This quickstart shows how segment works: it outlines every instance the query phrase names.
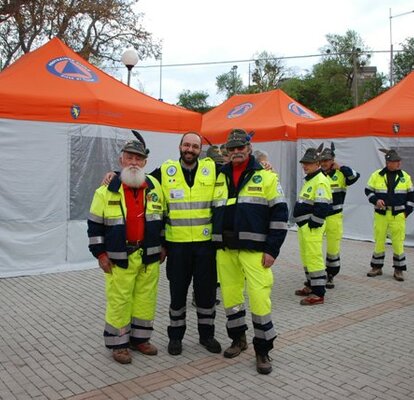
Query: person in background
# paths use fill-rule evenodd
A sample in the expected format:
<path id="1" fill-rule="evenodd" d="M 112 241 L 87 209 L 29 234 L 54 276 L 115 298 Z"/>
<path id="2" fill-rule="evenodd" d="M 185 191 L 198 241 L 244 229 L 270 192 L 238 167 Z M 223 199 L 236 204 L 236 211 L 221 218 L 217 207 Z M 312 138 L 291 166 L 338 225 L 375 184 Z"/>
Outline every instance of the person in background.
<path id="1" fill-rule="evenodd" d="M 223 164 L 225 164 L 229 162 L 230 160 L 230 158 L 225 144 L 222 144 L 220 147 L 220 151 L 223 158 Z"/>
<path id="2" fill-rule="evenodd" d="M 253 343 L 256 356 L 256 369 L 261 374 L 269 374 L 272 370 L 269 356 L 276 334 L 272 320 L 271 291 L 273 284 L 273 274 L 270 267 L 274 264 L 287 233 L 288 212 L 282 189 L 277 182 L 277 175 L 264 169 L 251 154 L 250 136 L 243 129 L 234 129 L 229 135 L 226 146 L 231 161 L 223 166 L 215 184 L 213 207 L 213 240 L 217 247 L 217 266 L 223 301 L 227 319 L 227 333 L 232 341 L 231 346 L 224 351 L 224 357 L 231 358 L 238 356 L 241 352 L 247 349 L 244 290 L 246 283 L 254 329 Z"/>
<path id="3" fill-rule="evenodd" d="M 331 289 L 335 287 L 334 278 L 340 271 L 340 254 L 341 242 L 343 234 L 343 207 L 348 186 L 352 185 L 359 179 L 360 174 L 348 166 L 340 166 L 335 159 L 335 145 L 331 141 L 331 147 L 323 150 L 320 156 L 320 163 L 322 170 L 329 180 L 332 193 L 332 208 L 329 214 L 326 218 L 326 225 L 325 230 L 327 250 L 326 251 L 326 267 L 327 277 L 326 288 Z"/>
<path id="4" fill-rule="evenodd" d="M 296 295 L 305 297 L 300 302 L 301 305 L 316 305 L 324 303 L 326 279 L 326 274 L 323 253 L 323 237 L 325 229 L 325 221 L 331 210 L 332 195 L 329 181 L 320 168 L 319 157 L 323 144 L 318 149 L 312 148 L 308 148 L 305 153 L 300 162 L 305 173 L 305 181 L 300 191 L 298 199 L 294 207 L 293 215 L 298 227 L 298 239 L 301 258 L 306 277 L 305 286 L 301 289 L 295 291 Z"/>
<path id="5" fill-rule="evenodd" d="M 375 246 L 371 261 L 371 269 L 367 274 L 368 277 L 374 277 L 382 275 L 382 269 L 384 265 L 385 255 L 385 244 L 388 233 L 392 243 L 393 257 L 394 279 L 398 281 L 404 281 L 403 271 L 406 271 L 406 259 L 404 249 L 406 218 L 412 213 L 414 206 L 414 192 L 412 180 L 409 174 L 401 169 L 401 158 L 396 150 L 378 149 L 385 154 L 385 168 L 376 170 L 370 177 L 365 188 L 365 193 L 370 203 L 374 205 L 374 236 Z"/>
<path id="6" fill-rule="evenodd" d="M 206 157 L 207 157 L 211 158 L 214 162 L 220 166 L 224 164 L 224 158 L 220 150 L 219 146 L 215 145 L 210 145 L 208 149 L 207 148 Z"/>
<path id="7" fill-rule="evenodd" d="M 122 169 L 120 175 L 114 177 L 108 186 L 102 186 L 96 190 L 90 209 L 88 225 L 89 249 L 98 260 L 99 265 L 105 274 L 106 305 L 104 339 L 106 347 L 112 350 L 114 360 L 123 364 L 131 363 L 130 348 L 147 355 L 157 355 L 157 348 L 150 342 L 155 314 L 160 261 L 164 256 L 161 251 L 161 232 L 163 225 L 163 195 L 159 182 L 143 172 L 149 152 L 143 140 L 128 141 L 123 147 L 119 161 Z"/>

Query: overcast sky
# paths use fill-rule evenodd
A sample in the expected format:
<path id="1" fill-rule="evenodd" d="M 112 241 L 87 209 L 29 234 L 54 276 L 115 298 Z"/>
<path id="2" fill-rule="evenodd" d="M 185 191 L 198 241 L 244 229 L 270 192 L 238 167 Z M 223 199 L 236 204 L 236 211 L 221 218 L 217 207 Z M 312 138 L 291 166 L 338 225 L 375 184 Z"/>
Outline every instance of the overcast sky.
<path id="1" fill-rule="evenodd" d="M 163 43 L 162 74 L 161 80 L 159 62 L 153 59 L 141 61 L 133 71 L 130 85 L 156 98 L 162 97 L 166 102 L 176 103 L 180 92 L 186 89 L 209 92 L 208 102 L 213 105 L 220 104 L 225 98 L 221 95 L 217 95 L 215 82 L 218 75 L 229 71 L 234 64 L 245 83 L 248 84 L 249 63 L 241 61 L 252 59 L 257 52 L 266 51 L 280 57 L 289 57 L 319 54 L 319 49 L 326 44 L 326 34 L 331 33 L 343 35 L 349 29 L 356 30 L 371 50 L 387 52 L 373 56 L 371 64 L 387 75 L 389 74 L 390 46 L 390 7 L 394 49 L 402 48 L 399 44 L 409 37 L 414 37 L 414 13 L 398 16 L 414 10 L 414 1 L 402 0 L 213 0 L 207 1 L 187 0 L 140 0 L 137 9 L 145 14 L 142 25 Z M 315 57 L 286 59 L 285 66 L 303 74 L 321 59 Z M 168 66 L 174 64 L 207 63 L 229 61 L 221 64 L 175 67 Z"/>

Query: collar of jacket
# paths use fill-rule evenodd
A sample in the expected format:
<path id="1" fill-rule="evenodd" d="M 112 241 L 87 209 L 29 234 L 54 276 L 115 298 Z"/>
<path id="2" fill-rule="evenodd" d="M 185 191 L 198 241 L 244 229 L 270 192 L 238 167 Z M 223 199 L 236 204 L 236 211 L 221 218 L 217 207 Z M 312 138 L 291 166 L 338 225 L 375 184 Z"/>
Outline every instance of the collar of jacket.
<path id="1" fill-rule="evenodd" d="M 245 171 L 256 170 L 262 170 L 263 168 L 257 161 L 253 155 L 250 155 L 248 164 L 247 165 Z M 230 176 L 232 173 L 233 167 L 231 162 L 230 162 L 221 167 L 221 171 L 225 174 Z"/>
<path id="2" fill-rule="evenodd" d="M 108 186 L 108 190 L 112 192 L 119 192 L 119 190 L 122 184 L 122 182 L 120 179 L 119 175 L 116 175 L 111 181 L 109 185 Z M 150 191 L 150 190 L 154 188 L 154 186 L 152 182 L 148 176 L 146 176 L 146 182 L 147 186 L 146 190 Z"/>
<path id="3" fill-rule="evenodd" d="M 305 176 L 305 180 L 308 181 L 310 180 L 320 173 L 322 173 L 322 171 L 323 170 L 319 169 L 318 170 Z"/>
<path id="4" fill-rule="evenodd" d="M 400 177 L 404 176 L 403 175 L 402 170 L 390 171 L 386 168 L 388 167 L 384 167 L 379 173 L 379 175 L 383 176 L 388 172 L 394 172 Z"/>

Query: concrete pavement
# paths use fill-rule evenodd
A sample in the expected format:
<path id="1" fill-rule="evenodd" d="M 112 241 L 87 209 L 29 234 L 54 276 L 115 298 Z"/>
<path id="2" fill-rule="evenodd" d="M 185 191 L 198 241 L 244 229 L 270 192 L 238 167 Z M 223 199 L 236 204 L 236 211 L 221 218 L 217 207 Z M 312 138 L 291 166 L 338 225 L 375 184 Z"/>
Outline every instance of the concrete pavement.
<path id="1" fill-rule="evenodd" d="M 367 278 L 373 243 L 343 240 L 342 271 L 335 281 L 336 288 L 328 291 L 324 305 L 311 307 L 300 306 L 294 290 L 302 286 L 304 275 L 300 264 L 296 233 L 291 231 L 273 270 L 275 275 L 273 295 L 273 320 L 279 335 L 272 353 L 274 371 L 265 377 L 256 373 L 253 346 L 234 360 L 208 353 L 198 342 L 195 313 L 189 299 L 187 317 L 187 331 L 182 355 L 174 357 L 166 353 L 169 293 L 164 267 L 161 274 L 155 330 L 152 342 L 159 347 L 159 356 L 151 357 L 134 352 L 132 365 L 120 365 L 113 361 L 109 350 L 105 349 L 102 336 L 105 300 L 103 274 L 99 269 L 15 278 L 0 279 L 0 400 L 116 399 L 227 399 L 318 399 L 393 400 L 414 399 L 414 248 L 407 248 L 408 271 L 405 282 L 399 283 L 392 278 L 392 248 L 388 247 L 383 277 Z M 217 307 L 216 336 L 224 348 L 230 344 L 225 332 L 225 317 L 221 304 Z M 253 329 L 248 315 L 248 339 L 251 344 Z"/>

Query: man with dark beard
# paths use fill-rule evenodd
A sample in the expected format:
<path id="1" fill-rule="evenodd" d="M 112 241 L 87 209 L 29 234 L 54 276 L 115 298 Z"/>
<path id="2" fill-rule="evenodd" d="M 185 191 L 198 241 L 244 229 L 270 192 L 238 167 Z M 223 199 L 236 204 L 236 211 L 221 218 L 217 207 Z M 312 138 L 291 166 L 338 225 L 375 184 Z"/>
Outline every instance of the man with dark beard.
<path id="1" fill-rule="evenodd" d="M 221 347 L 219 343 L 214 337 L 215 329 L 214 325 L 217 277 L 215 257 L 215 250 L 211 241 L 211 205 L 216 177 L 216 165 L 211 158 L 199 159 L 202 147 L 202 138 L 196 132 L 189 132 L 183 135 L 179 145 L 180 157 L 178 161 L 168 160 L 158 169 L 150 173 L 161 182 L 166 206 L 166 217 L 165 234 L 167 253 L 167 276 L 170 286 L 170 324 L 167 329 L 169 338 L 168 351 L 171 355 L 178 355 L 182 353 L 182 342 L 186 329 L 186 309 L 188 289 L 192 280 L 198 321 L 199 342 L 211 353 L 221 353 Z"/>
<path id="2" fill-rule="evenodd" d="M 162 257 L 161 248 L 161 237 L 163 210 L 163 195 L 159 182 L 152 177 L 145 175 L 144 170 L 149 152 L 143 140 L 131 140 L 124 145 L 119 161 L 122 169 L 119 177 L 115 176 L 108 186 L 102 186 L 96 190 L 91 206 L 88 222 L 89 249 L 98 260 L 100 268 L 105 272 L 106 290 L 106 308 L 104 338 L 106 347 L 112 350 L 114 360 L 123 364 L 131 363 L 131 355 L 128 349 L 131 348 L 147 355 L 157 355 L 157 348 L 149 342 L 153 329 L 153 322 L 155 314 L 160 261 Z"/>

